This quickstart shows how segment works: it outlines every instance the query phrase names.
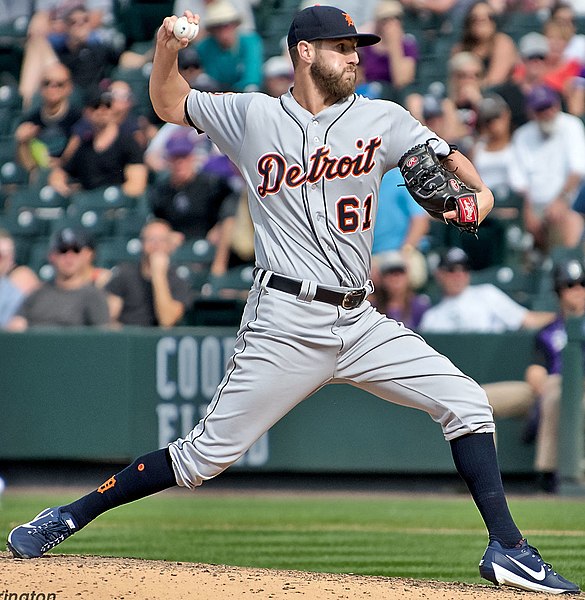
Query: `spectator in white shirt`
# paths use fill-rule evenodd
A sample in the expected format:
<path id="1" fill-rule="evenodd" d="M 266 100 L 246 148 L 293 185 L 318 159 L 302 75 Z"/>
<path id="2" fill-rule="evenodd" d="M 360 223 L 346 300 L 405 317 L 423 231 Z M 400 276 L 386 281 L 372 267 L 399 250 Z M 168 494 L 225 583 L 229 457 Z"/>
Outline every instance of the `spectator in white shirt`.
<path id="1" fill-rule="evenodd" d="M 473 162 L 482 179 L 495 195 L 497 209 L 497 197 L 508 195 L 510 184 L 509 168 L 513 161 L 511 140 L 512 134 L 511 111 L 505 100 L 497 94 L 492 94 L 484 97 L 478 105 L 478 115 L 477 128 L 479 135 L 473 147 L 472 154 Z"/>
<path id="2" fill-rule="evenodd" d="M 526 230 L 534 236 L 536 246 L 546 252 L 553 246 L 575 247 L 580 242 L 583 232 L 583 218 L 571 208 L 585 176 L 585 127 L 579 117 L 562 112 L 559 95 L 547 86 L 540 85 L 533 88 L 525 98 L 531 120 L 517 129 L 513 135 L 512 141 L 514 156 L 510 171 L 512 189 L 525 196 L 524 218 Z"/>
<path id="3" fill-rule="evenodd" d="M 465 332 L 488 333 L 498 333 L 517 330 L 524 328 L 530 329 L 539 328 L 551 322 L 554 318 L 554 313 L 532 311 L 515 302 L 508 295 L 493 284 L 470 285 L 471 277 L 469 267 L 469 257 L 461 248 L 453 247 L 442 254 L 435 275 L 444 297 L 434 306 L 427 310 L 423 316 L 419 328 L 423 333 L 461 333 Z"/>

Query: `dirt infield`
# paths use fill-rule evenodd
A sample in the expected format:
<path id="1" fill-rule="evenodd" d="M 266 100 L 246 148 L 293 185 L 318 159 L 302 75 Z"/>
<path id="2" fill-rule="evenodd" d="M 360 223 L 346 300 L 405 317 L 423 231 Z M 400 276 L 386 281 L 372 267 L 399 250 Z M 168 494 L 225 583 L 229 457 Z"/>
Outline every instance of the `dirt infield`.
<path id="1" fill-rule="evenodd" d="M 218 600 L 256 598 L 260 599 L 339 600 L 519 600 L 546 596 L 488 586 L 434 582 L 396 578 L 370 577 L 256 569 L 186 563 L 82 556 L 63 556 L 55 555 L 33 560 L 16 560 L 3 551 L 0 555 L 0 599 L 5 600 L 154 600 L 179 599 Z"/>

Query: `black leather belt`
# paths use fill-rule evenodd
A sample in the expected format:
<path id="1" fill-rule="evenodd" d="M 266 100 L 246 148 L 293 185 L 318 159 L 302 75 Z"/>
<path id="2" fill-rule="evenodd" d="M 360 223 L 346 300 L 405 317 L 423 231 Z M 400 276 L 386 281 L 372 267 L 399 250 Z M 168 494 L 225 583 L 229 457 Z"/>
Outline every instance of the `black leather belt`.
<path id="1" fill-rule="evenodd" d="M 336 306 L 340 306 L 346 309 L 354 309 L 360 306 L 367 296 L 367 292 L 365 288 L 351 290 L 345 293 L 331 290 L 318 286 L 314 298 L 314 300 L 330 304 Z M 301 293 L 302 282 L 273 273 L 266 285 L 271 288 L 297 296 Z"/>

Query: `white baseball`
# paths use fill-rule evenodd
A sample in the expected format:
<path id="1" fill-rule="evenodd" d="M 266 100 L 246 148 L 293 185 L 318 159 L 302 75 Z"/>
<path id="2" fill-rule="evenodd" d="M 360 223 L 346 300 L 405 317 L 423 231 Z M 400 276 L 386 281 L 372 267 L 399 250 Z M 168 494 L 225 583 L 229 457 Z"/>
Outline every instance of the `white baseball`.
<path id="1" fill-rule="evenodd" d="M 189 22 L 187 18 L 183 16 L 178 18 L 174 25 L 173 30 L 174 35 L 178 39 L 187 38 L 190 42 L 196 37 L 199 31 L 199 27 L 197 24 Z"/>

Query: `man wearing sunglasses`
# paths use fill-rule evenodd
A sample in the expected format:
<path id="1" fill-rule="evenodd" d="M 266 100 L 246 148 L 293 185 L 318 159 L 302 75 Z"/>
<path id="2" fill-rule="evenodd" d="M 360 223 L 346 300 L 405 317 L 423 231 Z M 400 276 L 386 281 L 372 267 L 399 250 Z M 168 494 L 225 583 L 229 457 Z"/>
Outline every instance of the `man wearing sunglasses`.
<path id="1" fill-rule="evenodd" d="M 105 293 L 90 282 L 87 275 L 87 265 L 93 250 L 93 243 L 84 232 L 67 227 L 56 232 L 51 241 L 49 249 L 49 259 L 55 270 L 54 279 L 45 283 L 25 300 L 18 312 L 8 323 L 6 328 L 11 331 L 23 331 L 30 327 L 51 326 L 89 326 L 106 325 L 109 321 L 108 305 Z"/>
<path id="2" fill-rule="evenodd" d="M 434 273 L 435 278 L 442 294 L 442 299 L 424 313 L 420 326 L 420 331 L 436 333 L 499 333 L 524 329 L 539 329 L 554 320 L 554 313 L 529 310 L 515 301 L 492 283 L 471 285 L 470 261 L 466 251 L 457 247 L 452 247 L 441 254 L 438 266 Z"/>
<path id="3" fill-rule="evenodd" d="M 49 184 L 61 195 L 69 197 L 79 189 L 92 190 L 109 186 L 119 186 L 126 196 L 135 197 L 143 194 L 146 188 L 148 172 L 143 162 L 143 151 L 131 132 L 122 128 L 113 117 L 111 93 L 105 92 L 95 96 L 86 104 L 85 113 L 87 120 L 87 127 L 77 124 L 69 143 L 63 154 L 62 164 L 52 169 L 49 175 Z"/>
<path id="4" fill-rule="evenodd" d="M 55 63 L 47 68 L 40 90 L 40 105 L 32 109 L 23 115 L 15 132 L 15 138 L 17 142 L 17 161 L 30 172 L 40 167 L 53 167 L 57 165 L 71 135 L 75 124 L 82 116 L 81 110 L 70 102 L 73 87 L 69 69 L 61 63 Z"/>

